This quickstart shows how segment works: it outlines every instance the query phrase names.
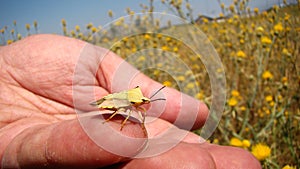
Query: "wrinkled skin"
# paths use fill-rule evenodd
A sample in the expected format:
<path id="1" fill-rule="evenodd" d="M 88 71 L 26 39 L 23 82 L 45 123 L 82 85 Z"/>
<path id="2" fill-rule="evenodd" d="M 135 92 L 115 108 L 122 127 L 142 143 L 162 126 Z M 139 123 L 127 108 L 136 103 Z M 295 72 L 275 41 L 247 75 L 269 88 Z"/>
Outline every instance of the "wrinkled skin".
<path id="1" fill-rule="evenodd" d="M 19 168 L 75 168 L 96 168 L 105 167 L 130 168 L 172 168 L 261 168 L 259 162 L 248 152 L 242 149 L 226 146 L 220 146 L 207 143 L 199 143 L 200 137 L 190 132 L 177 146 L 166 152 L 156 156 L 138 159 L 119 156 L 106 151 L 94 143 L 83 130 L 77 117 L 74 108 L 72 86 L 93 86 L 97 99 L 111 93 L 112 84 L 111 79 L 118 66 L 123 60 L 114 54 L 109 52 L 109 59 L 104 58 L 99 66 L 97 73 L 91 71 L 91 75 L 94 76 L 93 83 L 74 83 L 73 79 L 74 71 L 82 49 L 87 43 L 75 39 L 54 35 L 34 35 L 7 46 L 0 47 L 0 143 L 0 157 L 2 168 L 12 167 Z M 146 124 L 149 139 L 158 135 L 174 122 L 179 112 L 179 108 L 183 108 L 186 112 L 190 112 L 193 107 L 188 105 L 198 105 L 196 120 L 193 125 L 193 129 L 201 127 L 204 123 L 208 113 L 207 106 L 187 96 L 188 104 L 182 106 L 176 100 L 181 94 L 177 91 L 168 87 L 164 89 L 166 101 L 165 109 L 161 117 L 150 124 Z M 162 85 L 140 73 L 130 82 L 131 87 L 139 85 L 147 97 Z M 129 121 L 121 131 L 124 135 L 141 138 L 146 137 L 142 127 L 138 124 Z M 117 116 L 107 123 L 118 130 L 122 118 Z M 90 55 L 92 58 L 94 53 L 104 53 L 106 49 L 95 47 L 90 50 L 97 50 Z M 135 153 L 136 145 L 130 145 L 128 151 Z M 184 120 L 178 124 L 178 128 L 186 128 Z M 86 71 L 90 71 L 87 64 Z M 119 90 L 117 85 L 114 89 Z"/>

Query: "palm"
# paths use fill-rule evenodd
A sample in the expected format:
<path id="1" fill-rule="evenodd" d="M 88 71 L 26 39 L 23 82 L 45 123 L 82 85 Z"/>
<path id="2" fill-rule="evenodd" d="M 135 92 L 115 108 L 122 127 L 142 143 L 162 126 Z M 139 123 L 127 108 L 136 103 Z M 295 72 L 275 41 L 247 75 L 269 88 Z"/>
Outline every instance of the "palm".
<path id="1" fill-rule="evenodd" d="M 29 38 L 6 47 L 0 47 L 0 64 L 1 68 L 0 81 L 0 113 L 0 159 L 2 159 L 2 168 L 11 167 L 19 168 L 23 166 L 43 166 L 48 165 L 53 168 L 60 167 L 84 166 L 99 167 L 129 160 L 105 151 L 93 143 L 82 129 L 76 117 L 75 109 L 86 112 L 93 109 L 88 103 L 113 91 L 120 91 L 128 87 L 141 86 L 143 94 L 147 97 L 154 91 L 162 86 L 158 83 L 153 81 L 142 74 L 138 73 L 127 85 L 123 83 L 114 83 L 116 79 L 121 80 L 118 76 L 124 76 L 120 72 L 128 72 L 130 78 L 138 71 L 129 66 L 119 67 L 123 60 L 110 53 L 110 59 L 100 58 L 101 54 L 105 53 L 105 49 L 94 49 L 91 45 L 86 47 L 84 42 L 51 35 L 42 35 Z M 196 115 L 195 123 L 191 126 L 186 124 L 185 118 L 177 123 L 179 127 L 190 129 L 192 127 L 197 128 L 204 124 L 208 111 L 204 104 L 186 96 L 182 96 L 190 101 L 185 106 L 175 101 L 181 94 L 171 89 L 166 89 L 166 107 L 160 117 L 171 122 L 175 121 L 181 107 L 186 112 L 192 112 L 196 105 L 199 110 Z M 172 124 L 160 119 L 147 129 L 153 136 Z M 144 136 L 143 130 L 139 125 L 129 124 L 127 129 L 122 133 L 139 138 Z M 149 162 L 144 160 L 133 160 L 127 165 L 132 166 Z M 185 138 L 185 142 L 191 142 L 199 138 L 191 133 Z M 201 152 L 200 148 L 189 150 L 202 155 L 207 156 L 206 152 Z M 176 158 L 173 154 L 166 153 L 160 158 Z M 191 145 L 185 144 L 173 151 L 180 151 Z M 115 126 L 120 127 L 119 123 L 110 122 Z M 246 161 L 250 159 L 246 153 Z"/>

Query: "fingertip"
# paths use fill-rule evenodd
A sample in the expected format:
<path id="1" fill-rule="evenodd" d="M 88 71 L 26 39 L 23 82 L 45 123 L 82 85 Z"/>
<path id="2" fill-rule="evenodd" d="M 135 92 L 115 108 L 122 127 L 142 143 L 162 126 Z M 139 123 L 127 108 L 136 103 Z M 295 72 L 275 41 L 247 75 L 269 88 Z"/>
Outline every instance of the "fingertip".
<path id="1" fill-rule="evenodd" d="M 161 106 L 151 106 L 153 107 L 151 116 L 157 112 L 161 112 L 162 109 L 164 111 L 158 116 L 161 118 L 170 122 L 183 129 L 190 130 L 197 129 L 203 126 L 208 116 L 208 112 L 209 112 L 208 108 L 205 103 L 202 102 L 188 95 L 169 87 L 166 87 L 161 91 L 164 98 L 166 98 L 166 101 L 162 102 L 165 104 L 163 108 L 162 104 L 157 103 L 153 103 Z M 154 92 L 157 87 L 156 91 L 159 87 L 157 86 L 162 86 L 161 84 L 151 85 L 152 86 L 146 89 Z M 162 96 L 157 96 L 160 97 Z"/>
<path id="2" fill-rule="evenodd" d="M 256 169 L 260 169 L 261 165 L 259 161 L 248 151 L 244 149 L 235 147 L 227 146 L 222 146 L 210 144 L 206 144 L 208 145 L 208 151 L 210 152 L 214 159 L 217 163 L 216 164 L 217 168 L 222 168 L 222 166 L 235 166 L 235 168 L 243 168 Z"/>
<path id="3" fill-rule="evenodd" d="M 207 105 L 203 102 L 198 100 L 198 111 L 195 122 L 192 128 L 192 130 L 198 129 L 202 127 L 205 123 L 209 115 L 209 110 Z"/>
<path id="4" fill-rule="evenodd" d="M 147 112 L 147 116 L 148 115 L 161 118 L 170 122 L 183 129 L 191 130 L 192 129 L 197 129 L 203 126 L 208 116 L 209 112 L 208 108 L 206 104 L 194 98 L 175 89 L 169 87 L 165 87 L 153 97 L 153 99 L 158 98 L 164 98 L 167 100 L 163 101 L 152 102 L 150 108 Z M 143 93 L 146 97 L 150 97 L 158 90 L 163 87 L 163 85 L 151 79 L 142 73 L 141 73 L 135 77 L 135 78 L 132 82 L 132 86 L 136 85 L 140 86 Z"/>

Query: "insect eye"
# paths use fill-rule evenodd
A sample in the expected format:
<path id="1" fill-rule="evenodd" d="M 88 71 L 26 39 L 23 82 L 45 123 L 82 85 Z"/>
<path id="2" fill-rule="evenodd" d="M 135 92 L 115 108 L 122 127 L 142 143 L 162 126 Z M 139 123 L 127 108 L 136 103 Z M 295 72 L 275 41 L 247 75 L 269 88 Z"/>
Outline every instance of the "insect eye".
<path id="1" fill-rule="evenodd" d="M 135 104 L 135 102 L 130 102 L 131 104 Z"/>
<path id="2" fill-rule="evenodd" d="M 150 100 L 144 99 L 141 100 L 144 102 L 148 102 Z"/>

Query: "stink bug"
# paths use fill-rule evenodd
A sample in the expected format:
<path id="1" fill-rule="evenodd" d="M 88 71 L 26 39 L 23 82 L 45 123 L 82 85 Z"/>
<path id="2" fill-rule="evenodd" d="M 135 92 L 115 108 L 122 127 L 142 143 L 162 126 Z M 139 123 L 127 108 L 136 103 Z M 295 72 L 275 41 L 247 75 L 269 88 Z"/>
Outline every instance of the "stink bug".
<path id="1" fill-rule="evenodd" d="M 90 103 L 92 105 L 102 109 L 114 111 L 110 117 L 104 121 L 104 123 L 108 121 L 114 117 L 118 112 L 122 110 L 122 111 L 127 112 L 129 109 L 129 112 L 126 118 L 122 122 L 120 130 L 123 128 L 126 122 L 130 116 L 133 107 L 137 110 L 139 115 L 142 120 L 142 124 L 144 127 L 145 116 L 146 110 L 140 106 L 144 104 L 148 104 L 151 102 L 159 100 L 165 100 L 164 98 L 160 98 L 152 100 L 150 99 L 153 97 L 166 86 L 161 87 L 161 88 L 154 93 L 150 98 L 144 97 L 139 86 L 138 86 L 133 89 L 122 91 L 118 93 L 114 93 L 107 95 L 100 99 L 94 102 Z M 144 116 L 143 116 L 139 110 L 141 110 L 144 112 Z"/>

